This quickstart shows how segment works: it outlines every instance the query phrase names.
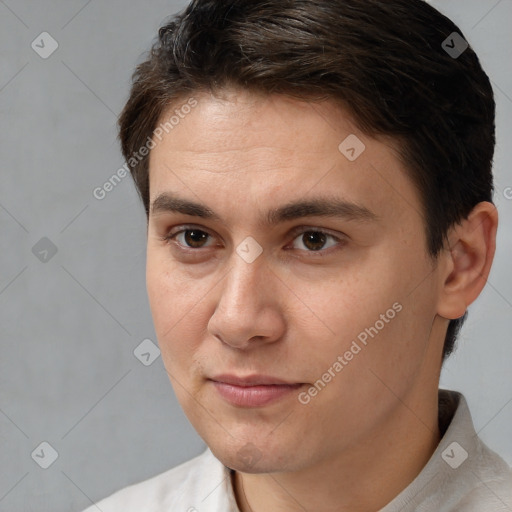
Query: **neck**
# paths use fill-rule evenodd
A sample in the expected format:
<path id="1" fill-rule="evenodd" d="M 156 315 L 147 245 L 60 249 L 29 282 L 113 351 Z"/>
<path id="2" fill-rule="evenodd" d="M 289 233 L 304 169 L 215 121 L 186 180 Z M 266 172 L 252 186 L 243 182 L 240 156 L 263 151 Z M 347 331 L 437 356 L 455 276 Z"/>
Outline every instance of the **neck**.
<path id="1" fill-rule="evenodd" d="M 325 512 L 376 512 L 386 505 L 413 481 L 427 463 L 439 443 L 437 389 L 434 397 L 427 403 L 424 396 L 419 400 L 409 400 L 396 408 L 386 422 L 368 436 L 365 442 L 335 454 L 321 464 L 294 472 L 282 473 L 251 474 L 236 472 L 232 481 L 240 512 L 291 512 L 309 510 L 321 510 Z"/>

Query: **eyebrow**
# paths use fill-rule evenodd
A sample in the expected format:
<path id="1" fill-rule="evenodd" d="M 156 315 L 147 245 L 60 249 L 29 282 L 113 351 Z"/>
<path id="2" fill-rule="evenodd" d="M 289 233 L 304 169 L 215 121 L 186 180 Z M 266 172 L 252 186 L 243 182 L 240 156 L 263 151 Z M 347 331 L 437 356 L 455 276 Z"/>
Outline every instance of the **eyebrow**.
<path id="1" fill-rule="evenodd" d="M 340 218 L 345 220 L 362 221 L 368 222 L 377 220 L 378 216 L 366 207 L 337 198 L 327 197 L 320 197 L 307 200 L 292 202 L 268 211 L 260 223 L 265 226 L 272 226 L 296 219 L 316 216 L 321 217 Z M 214 221 L 222 222 L 222 218 L 207 206 L 177 196 L 169 193 L 162 193 L 155 198 L 150 209 L 152 215 L 163 213 L 176 213 L 208 219 Z"/>

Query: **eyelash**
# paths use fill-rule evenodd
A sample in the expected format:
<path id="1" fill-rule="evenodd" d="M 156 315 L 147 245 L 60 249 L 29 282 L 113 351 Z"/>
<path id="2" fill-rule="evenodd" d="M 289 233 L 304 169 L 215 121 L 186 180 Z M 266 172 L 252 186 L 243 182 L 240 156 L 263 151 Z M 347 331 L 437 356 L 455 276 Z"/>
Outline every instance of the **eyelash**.
<path id="1" fill-rule="evenodd" d="M 345 240 L 330 233 L 322 229 L 302 226 L 294 229 L 290 235 L 293 236 L 292 242 L 301 235 L 305 233 L 320 233 L 336 241 L 337 243 L 337 247 L 331 247 L 327 249 L 321 249 L 317 251 L 297 249 L 299 251 L 309 253 L 315 256 L 321 257 L 328 253 L 339 250 L 345 244 Z M 177 231 L 169 233 L 161 239 L 169 244 L 173 243 L 183 252 L 191 254 L 193 253 L 197 253 L 203 249 L 208 249 L 208 247 L 204 248 L 193 248 L 182 245 L 174 240 L 178 235 L 187 231 L 198 231 L 211 237 L 212 236 L 208 231 L 192 225 L 184 225 Z"/>

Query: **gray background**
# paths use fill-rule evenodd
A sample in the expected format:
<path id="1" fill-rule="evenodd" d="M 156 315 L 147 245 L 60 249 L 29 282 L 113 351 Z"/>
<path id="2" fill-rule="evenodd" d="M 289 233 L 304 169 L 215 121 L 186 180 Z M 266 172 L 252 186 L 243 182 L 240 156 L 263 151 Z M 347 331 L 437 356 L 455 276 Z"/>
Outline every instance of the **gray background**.
<path id="1" fill-rule="evenodd" d="M 187 2 L 155 0 L 141 2 L 66 0 L 0 0 L 0 150 L 2 170 L 0 174 L 0 511 L 79 511 L 122 487 L 157 474 L 202 452 L 204 444 L 188 423 L 173 394 L 160 357 L 147 367 L 134 356 L 134 350 L 145 339 L 155 340 L 145 289 L 145 217 L 134 188 L 128 176 L 100 202 L 91 193 L 124 165 L 116 140 L 116 118 L 126 100 L 131 72 L 151 42 L 164 18 L 184 7 Z M 512 188 L 511 158 L 512 80 L 510 65 L 512 0 L 442 0 L 432 2 L 458 24 L 479 55 L 496 89 L 498 144 L 495 161 L 496 201 L 501 216 L 498 251 L 488 287 L 472 308 L 457 351 L 443 370 L 441 386 L 463 391 L 473 413 L 475 425 L 484 441 L 512 464 L 512 346 L 510 342 L 512 307 L 511 232 Z M 42 31 L 48 31 L 60 46 L 48 59 L 42 59 L 30 46 Z M 35 463 L 51 456 L 50 450 L 32 452 L 45 440 L 58 452 L 58 459 L 46 470 Z M 52 241 L 58 252 L 44 255 L 45 237 Z"/>

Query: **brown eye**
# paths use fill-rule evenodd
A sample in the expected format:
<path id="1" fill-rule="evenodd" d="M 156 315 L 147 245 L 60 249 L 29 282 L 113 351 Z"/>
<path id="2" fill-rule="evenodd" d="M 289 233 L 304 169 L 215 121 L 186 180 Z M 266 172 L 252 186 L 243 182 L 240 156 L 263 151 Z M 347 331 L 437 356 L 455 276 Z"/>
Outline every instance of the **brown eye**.
<path id="1" fill-rule="evenodd" d="M 199 248 L 203 246 L 203 244 L 207 239 L 209 235 L 201 230 L 194 229 L 190 229 L 183 231 L 186 246 L 194 248 Z"/>
<path id="2" fill-rule="evenodd" d="M 322 249 L 325 245 L 327 236 L 323 233 L 310 231 L 303 234 L 302 236 L 302 240 L 305 246 L 309 249 L 313 251 L 317 251 Z"/>
<path id="3" fill-rule="evenodd" d="M 187 229 L 183 229 L 174 233 L 172 233 L 165 237 L 165 241 L 170 241 L 176 239 L 179 245 L 184 248 L 195 249 L 199 249 L 204 248 L 209 246 L 205 244 L 210 236 L 208 233 L 202 230 L 194 228 L 189 228 Z"/>
<path id="4" fill-rule="evenodd" d="M 340 239 L 334 236 L 319 230 L 307 230 L 299 234 L 294 240 L 299 242 L 302 246 L 295 247 L 295 248 L 309 252 L 319 252 L 330 248 L 334 246 L 339 245 Z M 326 246 L 329 239 L 334 240 L 334 242 L 330 245 Z"/>

